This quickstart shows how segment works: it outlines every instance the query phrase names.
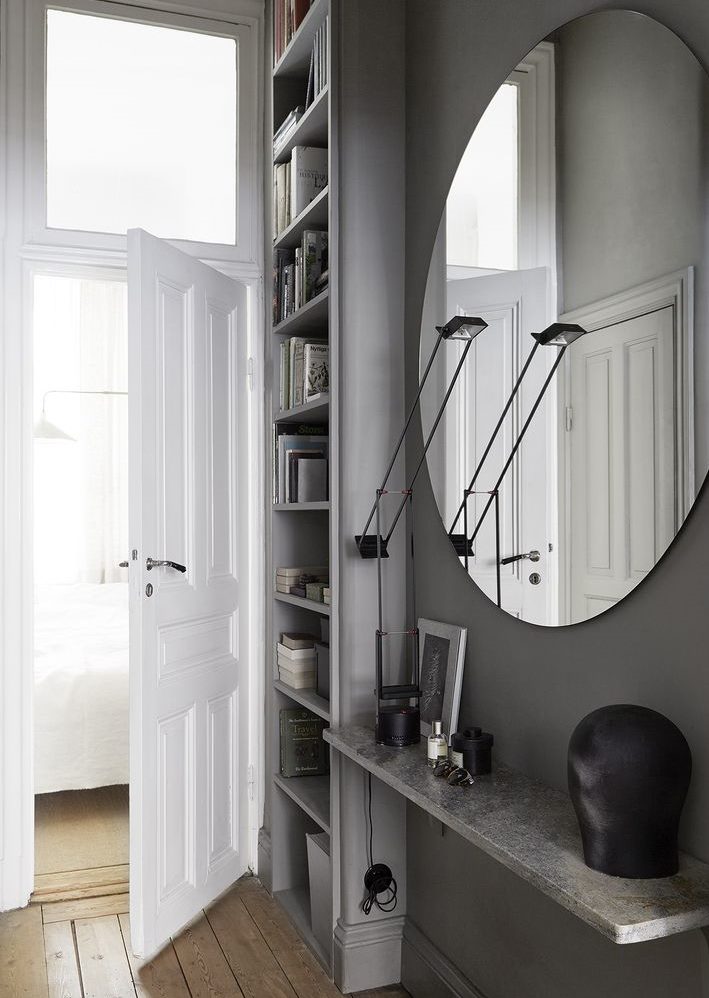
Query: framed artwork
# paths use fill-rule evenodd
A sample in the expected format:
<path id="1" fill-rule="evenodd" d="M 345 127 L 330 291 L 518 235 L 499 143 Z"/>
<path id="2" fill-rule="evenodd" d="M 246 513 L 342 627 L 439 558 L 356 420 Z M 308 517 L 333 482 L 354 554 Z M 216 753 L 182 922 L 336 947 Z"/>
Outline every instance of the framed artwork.
<path id="1" fill-rule="evenodd" d="M 467 634 L 467 629 L 457 626 L 420 618 L 418 622 L 419 635 L 420 677 L 421 698 L 420 703 L 422 734 L 429 735 L 434 721 L 441 720 L 443 732 L 449 737 L 457 729 Z"/>

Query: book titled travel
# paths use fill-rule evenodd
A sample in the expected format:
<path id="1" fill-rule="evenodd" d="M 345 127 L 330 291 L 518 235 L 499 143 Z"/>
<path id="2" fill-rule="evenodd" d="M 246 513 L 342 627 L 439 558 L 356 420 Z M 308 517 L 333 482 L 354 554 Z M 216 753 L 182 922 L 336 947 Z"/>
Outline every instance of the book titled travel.
<path id="1" fill-rule="evenodd" d="M 321 395 L 329 392 L 329 348 L 327 343 L 319 343 L 305 342 L 304 347 L 303 368 L 304 402 L 313 401 Z"/>
<path id="2" fill-rule="evenodd" d="M 290 202 L 291 206 L 291 217 L 296 218 L 314 200 L 327 185 L 328 181 L 328 149 L 304 146 L 295 146 L 292 151 L 290 176 L 291 188 Z"/>
<path id="3" fill-rule="evenodd" d="M 280 772 L 283 777 L 290 777 L 325 774 L 328 769 L 327 748 L 322 736 L 323 731 L 326 725 L 324 720 L 305 708 L 285 708 L 280 711 Z"/>

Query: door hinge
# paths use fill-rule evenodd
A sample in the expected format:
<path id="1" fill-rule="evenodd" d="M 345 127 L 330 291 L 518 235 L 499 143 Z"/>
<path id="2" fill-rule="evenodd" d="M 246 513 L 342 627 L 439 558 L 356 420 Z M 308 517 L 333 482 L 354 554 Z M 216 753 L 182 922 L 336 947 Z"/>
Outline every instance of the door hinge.
<path id="1" fill-rule="evenodd" d="M 571 406 L 567 406 L 565 410 L 565 427 L 567 432 L 570 432 L 572 430 L 573 420 L 573 409 Z"/>
<path id="2" fill-rule="evenodd" d="M 248 791 L 248 797 L 250 801 L 254 801 L 255 789 L 255 782 L 254 767 L 252 763 L 248 767 L 247 781 Z"/>
<path id="3" fill-rule="evenodd" d="M 254 358 L 249 356 L 247 363 L 247 374 L 248 380 L 249 390 L 253 391 L 254 387 Z"/>

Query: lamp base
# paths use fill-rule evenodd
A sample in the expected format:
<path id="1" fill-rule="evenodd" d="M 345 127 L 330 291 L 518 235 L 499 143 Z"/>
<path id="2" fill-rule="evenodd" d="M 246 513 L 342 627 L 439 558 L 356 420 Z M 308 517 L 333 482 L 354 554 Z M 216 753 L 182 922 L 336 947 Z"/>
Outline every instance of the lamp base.
<path id="1" fill-rule="evenodd" d="M 394 747 L 403 747 L 420 743 L 420 711 L 419 707 L 403 706 L 380 706 L 375 733 L 375 739 L 378 744 Z"/>

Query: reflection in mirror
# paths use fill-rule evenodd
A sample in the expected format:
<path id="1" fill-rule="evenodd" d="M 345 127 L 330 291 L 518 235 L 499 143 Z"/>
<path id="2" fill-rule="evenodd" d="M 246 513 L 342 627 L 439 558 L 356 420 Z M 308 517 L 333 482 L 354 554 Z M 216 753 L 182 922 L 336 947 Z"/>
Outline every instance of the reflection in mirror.
<path id="1" fill-rule="evenodd" d="M 489 327 L 475 340 L 427 459 L 431 480 L 445 528 L 472 580 L 508 613 L 536 624 L 567 624 L 585 620 L 612 607 L 645 578 L 669 546 L 690 509 L 708 466 L 709 347 L 706 335 L 707 182 L 709 178 L 709 79 L 687 47 L 665 27 L 635 12 L 617 11 L 591 14 L 567 24 L 537 46 L 502 83 L 472 135 L 455 174 L 431 260 L 421 331 L 421 358 L 429 357 L 435 326 L 455 314 L 480 315 Z M 460 354 L 443 353 L 421 399 L 424 435 Z M 573 334 L 539 336 L 555 323 L 580 330 Z"/>

